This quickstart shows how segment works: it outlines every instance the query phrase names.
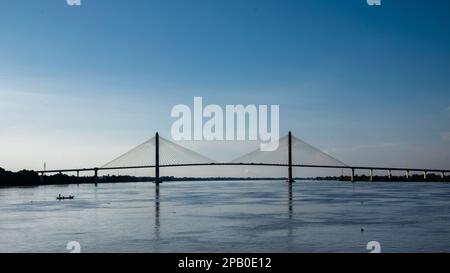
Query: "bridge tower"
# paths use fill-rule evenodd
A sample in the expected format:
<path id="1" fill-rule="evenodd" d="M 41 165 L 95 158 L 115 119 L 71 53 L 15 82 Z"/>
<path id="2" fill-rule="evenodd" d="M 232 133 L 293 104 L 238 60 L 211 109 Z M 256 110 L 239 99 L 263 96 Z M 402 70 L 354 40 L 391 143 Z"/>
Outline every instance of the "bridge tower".
<path id="1" fill-rule="evenodd" d="M 96 168 L 94 170 L 94 179 L 95 187 L 99 186 L 98 185 L 98 170 L 100 169 Z"/>
<path id="2" fill-rule="evenodd" d="M 291 131 L 289 131 L 288 142 L 288 177 L 288 181 L 286 182 L 293 183 L 296 181 L 293 179 L 292 162 L 292 135 Z"/>
<path id="3" fill-rule="evenodd" d="M 155 136 L 155 182 L 158 186 L 161 183 L 160 178 L 159 167 L 160 169 L 159 158 L 159 133 L 157 132 Z"/>

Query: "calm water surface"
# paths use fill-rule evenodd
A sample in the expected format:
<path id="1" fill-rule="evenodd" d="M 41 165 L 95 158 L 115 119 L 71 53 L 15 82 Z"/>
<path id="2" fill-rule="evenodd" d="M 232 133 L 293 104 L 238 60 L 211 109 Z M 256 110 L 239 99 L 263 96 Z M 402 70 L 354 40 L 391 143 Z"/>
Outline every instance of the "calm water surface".
<path id="1" fill-rule="evenodd" d="M 79 241 L 83 252 L 368 252 L 365 247 L 369 241 L 379 241 L 383 252 L 450 252 L 450 185 L 435 183 L 378 183 L 302 182 L 296 183 L 290 188 L 288 184 L 280 181 L 235 181 L 231 182 L 178 182 L 161 184 L 158 192 L 153 183 L 101 184 L 97 188 L 92 185 L 48 186 L 29 188 L 0 188 L 0 252 L 67 252 L 66 246 L 69 241 Z M 76 195 L 76 200 L 58 201 L 54 198 L 59 194 Z"/>

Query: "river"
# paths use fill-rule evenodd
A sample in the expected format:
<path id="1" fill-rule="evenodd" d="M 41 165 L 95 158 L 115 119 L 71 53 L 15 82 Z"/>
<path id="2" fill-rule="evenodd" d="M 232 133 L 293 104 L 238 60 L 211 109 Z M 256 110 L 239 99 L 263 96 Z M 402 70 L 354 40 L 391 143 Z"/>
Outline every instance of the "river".
<path id="1" fill-rule="evenodd" d="M 44 186 L 28 188 L 0 188 L 0 252 L 69 252 L 66 248 L 68 242 L 75 241 L 79 243 L 82 252 L 290 252 L 370 252 L 366 248 L 368 242 L 375 241 L 379 243 L 382 252 L 450 252 L 450 185 L 438 183 L 374 183 L 322 182 L 302 181 L 291 185 L 281 181 L 202 181 L 198 182 L 174 182 L 161 184 L 158 189 L 151 183 L 125 183 L 90 185 Z M 74 200 L 56 201 L 57 194 L 76 196 Z"/>

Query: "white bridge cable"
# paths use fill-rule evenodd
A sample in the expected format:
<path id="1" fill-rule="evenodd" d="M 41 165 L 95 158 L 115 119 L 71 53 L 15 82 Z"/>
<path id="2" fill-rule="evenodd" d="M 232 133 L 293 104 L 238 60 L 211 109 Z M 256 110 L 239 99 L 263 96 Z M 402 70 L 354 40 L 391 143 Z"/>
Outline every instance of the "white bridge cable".
<path id="1" fill-rule="evenodd" d="M 161 137 L 160 138 L 159 142 L 160 146 L 160 165 L 167 165 L 190 164 L 208 164 L 215 163 L 215 161 L 209 158 L 175 143 Z"/>
<path id="2" fill-rule="evenodd" d="M 344 167 L 347 166 L 345 163 L 335 158 L 328 154 L 296 137 L 292 136 L 292 165 L 309 165 L 332 166 Z M 267 164 L 288 164 L 289 140 L 288 136 L 287 136 L 280 139 L 278 148 L 273 151 L 262 151 L 258 149 L 245 155 L 231 161 L 231 163 L 244 163 Z"/>
<path id="3" fill-rule="evenodd" d="M 132 166 L 151 166 L 155 164 L 155 137 L 134 148 L 115 159 L 101 167 L 103 168 L 127 167 Z"/>
<path id="4" fill-rule="evenodd" d="M 162 165 L 195 164 L 207 164 L 214 163 L 215 161 L 195 152 L 181 146 L 159 136 L 159 164 Z M 105 168 L 126 167 L 135 167 L 152 166 L 156 165 L 155 158 L 156 149 L 155 144 L 155 136 L 149 140 L 122 155 L 101 167 Z"/>
<path id="5" fill-rule="evenodd" d="M 161 137 L 159 139 L 160 165 L 206 164 L 217 163 L 216 161 Z M 293 165 L 315 165 L 326 166 L 347 167 L 348 165 L 330 155 L 307 143 L 293 136 L 292 139 L 292 149 Z M 155 139 L 154 137 L 108 163 L 103 166 L 103 168 L 128 167 L 134 167 L 155 166 Z M 259 164 L 288 164 L 288 158 L 289 140 L 287 136 L 280 139 L 278 148 L 274 151 L 268 152 L 258 149 L 254 151 L 229 162 L 234 164 L 238 163 Z"/>

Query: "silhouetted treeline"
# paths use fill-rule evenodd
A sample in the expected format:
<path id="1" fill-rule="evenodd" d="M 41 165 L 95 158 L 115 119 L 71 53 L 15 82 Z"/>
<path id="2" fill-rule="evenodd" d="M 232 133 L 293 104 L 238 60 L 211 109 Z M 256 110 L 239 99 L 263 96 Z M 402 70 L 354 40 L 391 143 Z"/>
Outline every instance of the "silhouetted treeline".
<path id="1" fill-rule="evenodd" d="M 33 171 L 24 170 L 17 172 L 6 171 L 0 167 L 0 187 L 28 186 L 51 185 L 86 184 L 141 182 L 154 182 L 154 177 L 117 176 L 101 176 L 97 178 L 93 177 L 79 177 L 62 174 L 49 175 L 41 176 L 37 173 Z M 282 177 L 274 178 L 256 178 L 248 177 L 244 178 L 234 177 L 210 177 L 206 178 L 190 177 L 177 177 L 170 176 L 161 178 L 164 182 L 177 181 L 228 181 L 251 180 L 285 180 L 287 179 Z M 390 180 L 388 176 L 374 176 L 373 181 L 420 182 L 424 181 L 423 175 L 411 175 L 409 179 L 404 176 L 393 176 Z M 350 176 L 329 176 L 327 177 L 303 178 L 294 178 L 297 180 L 334 181 L 350 181 Z M 440 175 L 432 174 L 428 174 L 426 181 L 437 182 L 450 182 L 450 176 L 445 176 L 443 180 Z M 370 181 L 370 177 L 365 175 L 355 176 L 355 181 Z"/>
<path id="2" fill-rule="evenodd" d="M 425 180 L 423 175 L 410 175 L 408 179 L 406 176 L 392 176 L 390 179 L 389 176 L 374 176 L 372 181 L 377 182 L 387 182 L 391 181 L 396 182 L 450 182 L 450 176 L 445 176 L 442 179 L 441 175 L 431 174 L 427 174 L 427 179 Z M 327 177 L 323 177 L 309 178 L 312 180 L 320 180 L 341 181 L 351 181 L 351 176 L 329 176 Z M 364 175 L 356 175 L 354 178 L 355 181 L 370 181 L 370 176 Z"/>
<path id="3" fill-rule="evenodd" d="M 36 172 L 30 171 L 25 170 L 14 173 L 14 172 L 7 171 L 2 168 L 0 168 L 0 186 L 19 186 L 34 185 L 38 185 L 40 179 L 38 174 Z"/>
<path id="4" fill-rule="evenodd" d="M 52 185 L 86 184 L 116 183 L 139 182 L 154 182 L 154 177 L 117 176 L 100 176 L 97 178 L 93 177 L 79 177 L 62 174 L 48 175 L 40 176 L 37 172 L 24 170 L 17 172 L 6 171 L 0 167 L 0 187 L 27 186 Z M 253 178 L 249 177 L 245 178 L 217 177 L 202 178 L 188 177 L 176 177 L 170 176 L 161 178 L 164 182 L 177 181 L 219 181 L 232 180 L 236 181 L 241 180 L 279 180 L 285 178 Z"/>
<path id="5" fill-rule="evenodd" d="M 0 168 L 0 187 L 21 186 L 57 185 L 80 184 L 108 183 L 125 182 L 150 182 L 154 181 L 154 177 L 143 177 L 121 176 L 108 176 L 98 177 L 98 180 L 94 177 L 79 177 L 60 174 L 40 176 L 39 174 L 33 171 L 29 171 L 25 170 L 17 172 L 6 171 L 2 168 Z"/>

